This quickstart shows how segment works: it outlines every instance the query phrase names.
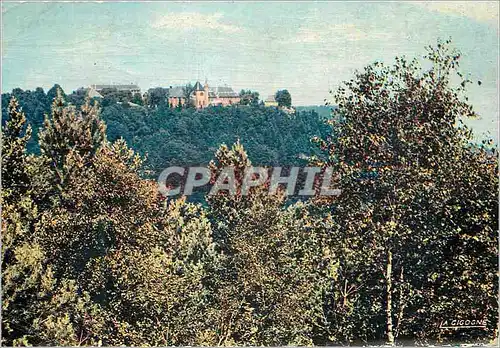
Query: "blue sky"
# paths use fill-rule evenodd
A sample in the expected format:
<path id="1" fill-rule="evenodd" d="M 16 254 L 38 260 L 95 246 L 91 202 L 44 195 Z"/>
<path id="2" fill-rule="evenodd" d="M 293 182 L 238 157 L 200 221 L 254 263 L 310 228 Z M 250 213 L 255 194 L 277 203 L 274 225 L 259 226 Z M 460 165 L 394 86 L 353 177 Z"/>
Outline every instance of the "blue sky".
<path id="1" fill-rule="evenodd" d="M 291 92 L 294 105 L 322 104 L 329 95 L 328 91 L 351 77 L 354 71 L 376 60 L 391 62 L 396 55 L 419 57 L 425 53 L 425 46 L 436 42 L 437 38 L 452 38 L 455 46 L 463 52 L 462 71 L 483 82 L 481 86 L 475 85 L 470 91 L 470 99 L 482 118 L 472 123 L 478 135 L 488 131 L 498 140 L 498 65 L 499 39 L 497 2 L 446 2 L 426 3 L 408 2 L 246 2 L 136 3 L 132 2 L 70 3 L 2 3 L 2 91 L 9 91 L 13 88 L 33 89 L 40 86 L 46 89 L 59 82 L 66 92 L 95 83 L 137 83 L 144 91 L 150 87 L 175 85 L 207 79 L 211 85 L 230 85 L 236 90 L 247 88 L 258 90 L 263 98 L 279 89 L 287 88 Z"/>

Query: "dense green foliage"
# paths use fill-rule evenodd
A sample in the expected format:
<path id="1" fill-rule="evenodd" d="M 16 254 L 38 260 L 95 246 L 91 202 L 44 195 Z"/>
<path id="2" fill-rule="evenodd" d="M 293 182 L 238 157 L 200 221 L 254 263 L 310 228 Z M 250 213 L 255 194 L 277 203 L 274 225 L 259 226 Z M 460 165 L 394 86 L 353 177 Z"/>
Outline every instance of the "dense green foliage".
<path id="1" fill-rule="evenodd" d="M 279 164 L 297 164 L 306 162 L 299 158 L 300 154 L 311 155 L 318 151 L 311 147 L 310 138 L 315 135 L 324 133 L 326 128 L 315 112 L 302 112 L 291 118 L 281 111 L 274 108 L 244 106 L 206 108 L 202 110 L 161 108 L 151 111 L 138 108 L 128 108 L 120 105 L 103 109 L 102 115 L 108 126 L 110 140 L 121 136 L 137 151 L 148 156 L 148 164 L 153 170 L 157 171 L 172 165 L 191 165 L 208 164 L 218 146 L 223 143 L 231 144 L 239 140 L 246 145 L 248 152 L 256 156 L 251 158 L 255 163 L 268 165 Z"/>
<path id="2" fill-rule="evenodd" d="M 291 107 L 292 103 L 291 95 L 288 90 L 284 89 L 286 90 L 281 90 L 277 91 L 275 95 L 275 99 L 280 107 Z"/>
<path id="3" fill-rule="evenodd" d="M 259 104 L 259 93 L 255 91 L 247 90 L 242 89 L 239 94 L 241 99 L 239 104 L 246 105 L 254 105 L 254 106 Z"/>
<path id="4" fill-rule="evenodd" d="M 206 165 L 212 158 L 213 154 L 221 143 L 231 144 L 239 140 L 245 145 L 255 164 L 272 165 L 298 165 L 306 163 L 301 157 L 317 154 L 319 150 L 311 146 L 310 139 L 314 136 L 326 134 L 327 128 L 323 122 L 331 107 L 319 107 L 313 110 L 305 108 L 291 116 L 275 108 L 267 108 L 256 104 L 227 107 L 210 107 L 199 111 L 193 108 L 171 109 L 164 101 L 164 89 L 158 88 L 148 91 L 146 102 L 151 107 L 140 107 L 130 106 L 127 102 L 118 103 L 111 92 L 102 101 L 101 116 L 107 126 L 107 136 L 112 141 L 122 138 L 136 151 L 143 156 L 147 155 L 145 166 L 156 174 L 170 165 Z M 35 133 L 28 143 L 28 153 L 38 153 L 38 129 L 43 125 L 44 113 L 50 113 L 51 100 L 40 87 L 34 92 L 17 89 L 11 93 L 2 95 L 2 105 L 3 115 L 7 114 L 7 105 L 12 96 L 16 97 Z M 67 97 L 68 102 L 79 108 L 85 102 L 78 90 Z M 246 91 L 254 97 L 256 92 Z"/>
<path id="5" fill-rule="evenodd" d="M 160 106 L 165 106 L 168 102 L 166 98 L 167 98 L 167 88 L 158 87 L 156 88 L 152 88 L 147 91 L 146 96 L 146 105 L 150 108 L 156 108 Z"/>
<path id="6" fill-rule="evenodd" d="M 491 340 L 494 336 L 498 317 L 498 240 L 498 160 L 494 151 L 470 145 L 470 131 L 458 121 L 475 113 L 461 98 L 468 81 L 455 87 L 452 76 L 458 65 L 459 55 L 441 44 L 429 50 L 430 70 L 423 70 L 416 62 L 398 58 L 394 67 L 375 62 L 346 83 L 334 96 L 338 106 L 328 123 L 328 130 L 319 127 L 316 112 L 299 112 L 292 117 L 276 109 L 256 106 L 170 110 L 164 105 L 143 108 L 115 102 L 103 108 L 56 89 L 42 97 L 43 91 L 12 91 L 35 116 L 23 113 L 16 98 L 1 97 L 8 115 L 2 129 L 2 345 L 158 345 L 318 345 L 408 341 L 412 343 Z M 289 205 L 282 191 L 268 196 L 267 185 L 252 188 L 249 194 L 230 196 L 222 192 L 208 198 L 206 206 L 186 202 L 185 198 L 165 199 L 158 194 L 157 183 L 144 176 L 145 160 L 128 146 L 148 153 L 151 167 L 207 163 L 214 176 L 225 166 L 235 167 L 237 184 L 241 185 L 241 173 L 252 164 L 295 164 L 297 153 L 311 154 L 310 163 L 334 167 L 338 175 L 335 185 L 343 190 L 339 197 L 317 197 Z M 438 323 L 446 318 L 488 319 L 487 329 L 441 331 Z M 38 152 L 26 151 L 32 144 L 32 128 L 38 125 Z M 44 121 L 33 122 L 46 110 L 49 96 L 53 100 Z M 314 135 L 318 148 L 307 147 L 303 139 Z M 259 158 L 250 161 L 253 151 Z"/>
<path id="7" fill-rule="evenodd" d="M 381 311 L 361 313 L 368 319 L 374 315 L 381 320 L 376 330 L 384 329 L 390 344 L 398 336 L 422 336 L 439 335 L 439 328 L 434 324 L 451 317 L 474 317 L 496 310 L 497 277 L 498 193 L 498 162 L 496 157 L 483 147 L 471 146 L 471 130 L 460 124 L 463 118 L 475 116 L 472 107 L 463 101 L 465 86 L 472 81 L 463 80 L 458 68 L 460 53 L 449 49 L 449 41 L 429 48 L 427 58 L 433 66 L 429 71 L 423 70 L 417 60 L 409 61 L 400 57 L 392 67 L 376 62 L 360 72 L 335 94 L 337 118 L 332 119 L 332 138 L 316 140 L 327 155 L 314 161 L 332 167 L 339 176 L 336 186 L 343 190 L 336 202 L 335 224 L 355 244 L 371 247 L 363 251 L 364 263 L 376 271 L 370 275 L 378 290 L 368 296 L 374 301 L 382 296 L 385 300 L 383 326 Z M 362 286 L 367 280 L 356 280 L 355 286 Z M 489 317 L 491 329 L 497 321 Z M 377 332 L 371 329 L 368 333 L 376 337 Z M 405 312 L 414 314 L 405 319 Z"/>

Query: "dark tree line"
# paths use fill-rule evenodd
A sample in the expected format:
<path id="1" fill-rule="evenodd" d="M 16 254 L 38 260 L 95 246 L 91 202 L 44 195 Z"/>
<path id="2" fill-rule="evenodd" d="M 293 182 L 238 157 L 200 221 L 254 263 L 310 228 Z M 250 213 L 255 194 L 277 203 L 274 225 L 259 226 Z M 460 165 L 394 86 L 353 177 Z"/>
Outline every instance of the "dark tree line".
<path id="1" fill-rule="evenodd" d="M 324 117 L 313 110 L 302 110 L 292 117 L 274 108 L 266 108 L 251 102 L 248 106 L 239 105 L 228 107 L 210 107 L 199 111 L 193 108 L 177 109 L 169 108 L 167 104 L 158 102 L 166 97 L 158 91 L 159 97 L 153 92 L 148 94 L 151 100 L 156 99 L 155 106 L 134 107 L 125 102 L 121 103 L 111 95 L 107 94 L 100 102 L 102 107 L 101 116 L 107 125 L 107 135 L 110 140 L 125 139 L 128 145 L 143 155 L 147 155 L 146 166 L 157 174 L 163 169 L 172 165 L 192 165 L 207 164 L 211 159 L 214 152 L 221 143 L 231 144 L 239 140 L 244 142 L 255 163 L 266 165 L 297 165 L 306 163 L 299 158 L 317 153 L 317 149 L 311 147 L 310 139 L 316 135 L 324 135 L 327 129 L 324 123 Z M 2 95 L 4 114 L 7 114 L 8 99 L 13 96 L 17 98 L 35 133 L 28 143 L 28 152 L 38 152 L 37 138 L 38 130 L 43 124 L 44 114 L 50 113 L 49 95 L 53 95 L 54 88 L 46 95 L 40 87 L 34 92 L 17 89 L 10 93 Z M 85 98 L 79 90 L 65 97 L 68 103 L 79 107 L 84 104 Z M 323 107 L 321 111 L 329 113 L 330 107 Z"/>

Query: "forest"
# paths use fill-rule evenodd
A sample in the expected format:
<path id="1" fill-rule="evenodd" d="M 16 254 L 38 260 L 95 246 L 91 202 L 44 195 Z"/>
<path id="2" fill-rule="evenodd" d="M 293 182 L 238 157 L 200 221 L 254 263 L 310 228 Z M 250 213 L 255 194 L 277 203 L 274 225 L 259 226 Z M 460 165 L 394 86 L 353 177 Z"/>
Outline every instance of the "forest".
<path id="1" fill-rule="evenodd" d="M 290 115 L 274 107 L 265 107 L 261 105 L 239 105 L 231 107 L 211 107 L 199 110 L 192 108 L 169 108 L 166 102 L 149 101 L 138 107 L 131 106 L 126 101 L 137 102 L 133 95 L 122 99 L 107 96 L 102 100 L 96 100 L 100 105 L 100 118 L 105 122 L 107 139 L 113 141 L 123 138 L 129 146 L 145 158 L 144 168 L 156 176 L 164 168 L 174 165 L 207 165 L 220 144 L 232 144 L 238 141 L 243 142 L 254 164 L 271 165 L 302 165 L 308 162 L 300 158 L 320 153 L 317 148 L 311 146 L 311 137 L 327 134 L 327 127 L 324 122 L 333 108 L 328 106 L 308 107 L 299 107 L 295 114 Z M 51 113 L 51 105 L 59 89 L 67 104 L 80 108 L 85 102 L 85 96 L 78 90 L 66 95 L 61 87 L 56 84 L 46 94 L 41 87 L 33 91 L 18 88 L 9 93 L 2 94 L 2 115 L 8 115 L 8 105 L 11 98 L 15 96 L 26 115 L 27 121 L 32 127 L 33 134 L 27 144 L 27 152 L 32 153 L 39 153 L 38 132 L 43 125 L 45 115 Z M 147 92 L 152 95 L 158 89 L 153 89 Z M 4 117 L 3 124 L 8 120 Z"/>
<path id="2" fill-rule="evenodd" d="M 424 64 L 400 56 L 392 63 L 374 62 L 358 72 L 332 95 L 335 106 L 327 117 L 312 109 L 299 110 L 293 115 L 258 105 L 239 105 L 226 108 L 172 109 L 162 105 L 136 107 L 108 99 L 99 104 L 77 93 L 67 94 L 57 84 L 46 93 L 40 87 L 33 91 L 16 90 L 2 96 L 2 345 L 178 346 L 354 345 L 377 344 L 400 345 L 491 342 L 498 334 L 498 152 L 491 140 L 473 144 L 472 131 L 461 121 L 476 114 L 466 98 L 470 81 L 459 70 L 460 54 L 448 41 L 427 47 Z M 289 202 L 282 191 L 269 196 L 264 187 L 254 187 L 247 196 L 216 194 L 201 204 L 177 197 L 167 199 L 158 193 L 156 175 L 160 169 L 173 165 L 208 165 L 214 174 L 229 165 L 239 172 L 252 165 L 310 165 L 334 168 L 341 195 Z M 486 320 L 485 328 L 441 329 L 441 322 L 454 319 Z"/>

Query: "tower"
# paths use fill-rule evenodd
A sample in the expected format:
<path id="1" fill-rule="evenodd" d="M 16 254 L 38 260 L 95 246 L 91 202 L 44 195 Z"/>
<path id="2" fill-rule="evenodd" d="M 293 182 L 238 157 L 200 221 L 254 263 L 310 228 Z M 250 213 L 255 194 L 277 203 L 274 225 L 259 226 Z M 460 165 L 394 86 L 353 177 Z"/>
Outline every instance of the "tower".
<path id="1" fill-rule="evenodd" d="M 204 89 L 199 81 L 198 80 L 194 86 L 194 89 L 193 94 L 194 92 L 195 107 L 197 108 L 201 108 L 205 107 L 209 104 L 205 102 L 205 94 L 206 96 L 205 89 Z"/>
<path id="2" fill-rule="evenodd" d="M 208 106 L 209 104 L 209 88 L 207 79 L 205 79 L 204 90 L 204 100 L 205 106 Z"/>

